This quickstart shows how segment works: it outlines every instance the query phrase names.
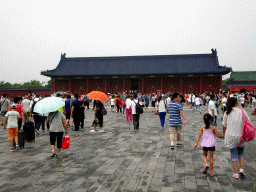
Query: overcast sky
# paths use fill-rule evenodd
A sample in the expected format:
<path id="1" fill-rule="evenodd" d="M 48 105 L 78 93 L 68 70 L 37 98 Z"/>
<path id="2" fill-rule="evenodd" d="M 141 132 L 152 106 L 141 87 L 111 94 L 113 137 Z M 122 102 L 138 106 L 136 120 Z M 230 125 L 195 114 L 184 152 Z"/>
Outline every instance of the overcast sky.
<path id="1" fill-rule="evenodd" d="M 234 71 L 239 70 L 256 70 L 256 0 L 250 0 L 194 0 L 180 1 L 169 0 L 165 1 L 133 0 L 125 1 L 121 0 L 85 1 L 29 0 L 0 0 L 0 80 L 8 81 L 12 83 L 34 80 L 46 81 L 51 78 L 40 75 L 41 70 L 53 69 L 58 65 L 61 53 L 66 53 L 68 57 L 115 56 L 144 55 L 190 54 L 211 53 L 211 48 L 217 48 L 220 65 L 232 67 Z"/>

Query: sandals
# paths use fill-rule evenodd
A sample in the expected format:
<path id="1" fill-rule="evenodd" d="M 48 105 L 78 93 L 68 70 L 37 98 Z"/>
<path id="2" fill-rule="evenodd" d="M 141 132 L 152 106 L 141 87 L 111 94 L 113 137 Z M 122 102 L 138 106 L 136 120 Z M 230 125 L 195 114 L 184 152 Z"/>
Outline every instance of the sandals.
<path id="1" fill-rule="evenodd" d="M 204 167 L 203 174 L 207 174 L 207 172 L 209 168 L 208 164 L 207 163 Z"/>

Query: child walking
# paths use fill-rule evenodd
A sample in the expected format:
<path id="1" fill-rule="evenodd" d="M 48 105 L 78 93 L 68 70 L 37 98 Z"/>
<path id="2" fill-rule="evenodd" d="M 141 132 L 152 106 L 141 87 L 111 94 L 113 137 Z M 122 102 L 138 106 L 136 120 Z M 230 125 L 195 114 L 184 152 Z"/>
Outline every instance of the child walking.
<path id="1" fill-rule="evenodd" d="M 10 142 L 11 148 L 10 152 L 11 151 L 12 153 L 15 149 L 17 150 L 19 149 L 18 140 L 18 119 L 20 115 L 19 114 L 16 110 L 17 106 L 16 104 L 12 104 L 11 107 L 11 111 L 8 111 L 5 116 L 6 117 L 5 119 L 4 126 L 4 130 L 6 130 L 6 123 L 7 125 L 8 137 Z M 14 146 L 13 140 L 14 138 L 16 145 L 16 149 Z"/>
<path id="2" fill-rule="evenodd" d="M 224 138 L 224 135 L 219 135 L 218 131 L 217 130 L 211 123 L 213 119 L 211 115 L 208 113 L 204 115 L 204 119 L 205 125 L 202 126 L 199 133 L 194 149 L 196 149 L 199 141 L 202 136 L 201 145 L 203 148 L 203 160 L 205 165 L 204 166 L 203 174 L 207 174 L 208 169 L 210 168 L 210 176 L 214 176 L 213 167 L 214 163 L 213 156 L 215 150 L 215 146 L 217 146 L 217 143 L 214 134 L 219 138 Z M 209 150 L 209 155 L 210 167 L 209 167 L 207 158 L 208 152 Z"/>

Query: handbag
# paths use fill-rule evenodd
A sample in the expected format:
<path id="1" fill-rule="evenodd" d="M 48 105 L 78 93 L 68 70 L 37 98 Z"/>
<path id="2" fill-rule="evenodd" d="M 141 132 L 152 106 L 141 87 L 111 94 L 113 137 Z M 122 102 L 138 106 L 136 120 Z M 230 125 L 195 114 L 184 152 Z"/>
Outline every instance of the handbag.
<path id="1" fill-rule="evenodd" d="M 243 122 L 244 120 L 243 124 L 242 135 L 240 139 L 240 143 L 236 146 L 239 147 L 243 142 L 244 141 L 248 142 L 254 140 L 255 136 L 255 128 L 250 122 L 246 121 L 245 114 L 243 109 L 241 109 L 242 112 Z"/>
<path id="2" fill-rule="evenodd" d="M 104 106 L 103 106 L 101 110 L 101 114 L 104 115 L 108 114 L 107 113 L 107 111 Z"/>
<path id="3" fill-rule="evenodd" d="M 62 141 L 62 149 L 68 149 L 70 145 L 70 138 L 66 133 Z"/>

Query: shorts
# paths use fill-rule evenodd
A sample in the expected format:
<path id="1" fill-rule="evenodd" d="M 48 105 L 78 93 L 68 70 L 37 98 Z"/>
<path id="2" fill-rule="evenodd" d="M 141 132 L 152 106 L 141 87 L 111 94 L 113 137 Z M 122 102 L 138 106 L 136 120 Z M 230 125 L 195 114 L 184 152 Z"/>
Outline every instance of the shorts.
<path id="1" fill-rule="evenodd" d="M 180 134 L 182 129 L 182 126 L 176 126 L 174 127 L 170 126 L 169 131 L 171 133 L 175 133 Z"/>
<path id="2" fill-rule="evenodd" d="M 62 142 L 63 136 L 63 132 L 50 132 L 50 139 L 51 145 L 55 145 L 56 139 L 57 136 L 57 148 L 62 148 Z"/>
<path id="3" fill-rule="evenodd" d="M 1 111 L 1 116 L 4 117 L 6 115 L 7 111 L 5 112 L 6 111 Z"/>
<path id="4" fill-rule="evenodd" d="M 191 102 L 191 105 L 194 106 L 195 106 L 195 102 Z"/>
<path id="5" fill-rule="evenodd" d="M 211 147 L 203 147 L 203 151 L 215 151 L 215 146 Z"/>
<path id="6" fill-rule="evenodd" d="M 116 105 L 111 105 L 111 108 L 114 108 L 115 106 Z"/>
<path id="7" fill-rule="evenodd" d="M 18 137 L 18 128 L 7 128 L 8 136 L 9 140 L 11 140 L 17 137 Z"/>
<path id="8" fill-rule="evenodd" d="M 150 106 L 148 105 L 150 104 L 145 104 L 146 107 Z"/>
<path id="9" fill-rule="evenodd" d="M 66 120 L 70 120 L 70 117 L 71 113 L 70 112 L 66 112 L 65 116 L 66 114 Z"/>
<path id="10" fill-rule="evenodd" d="M 155 101 L 152 101 L 152 107 L 155 107 Z"/>
<path id="11" fill-rule="evenodd" d="M 235 147 L 237 148 L 230 149 L 231 157 L 231 161 L 238 161 L 238 158 L 244 158 L 244 147 Z"/>

